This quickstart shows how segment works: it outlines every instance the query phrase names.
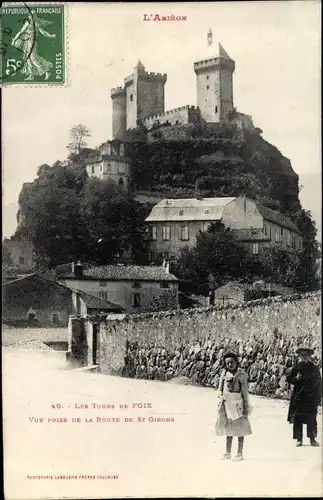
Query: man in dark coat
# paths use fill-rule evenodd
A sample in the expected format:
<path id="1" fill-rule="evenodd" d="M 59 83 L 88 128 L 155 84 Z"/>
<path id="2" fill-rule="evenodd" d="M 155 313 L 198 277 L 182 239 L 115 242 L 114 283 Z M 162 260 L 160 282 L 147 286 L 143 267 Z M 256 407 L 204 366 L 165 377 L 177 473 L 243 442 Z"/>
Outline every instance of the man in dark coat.
<path id="1" fill-rule="evenodd" d="M 307 436 L 310 440 L 311 446 L 320 446 L 316 440 L 317 432 L 317 409 L 321 401 L 322 384 L 321 379 L 321 375 L 318 367 L 310 360 L 314 350 L 307 348 L 301 348 L 296 352 L 299 356 L 299 360 L 293 368 L 287 377 L 287 382 L 294 386 L 289 408 L 288 417 L 288 421 L 293 424 L 293 439 L 297 440 L 297 446 L 302 446 L 303 442 L 303 424 L 307 424 Z"/>

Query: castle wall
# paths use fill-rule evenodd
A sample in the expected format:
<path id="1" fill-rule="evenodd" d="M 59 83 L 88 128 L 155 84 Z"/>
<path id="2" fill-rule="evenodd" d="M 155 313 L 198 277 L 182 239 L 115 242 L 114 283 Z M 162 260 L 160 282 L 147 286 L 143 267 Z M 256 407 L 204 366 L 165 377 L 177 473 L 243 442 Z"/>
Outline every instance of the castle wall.
<path id="1" fill-rule="evenodd" d="M 147 128 L 149 128 L 157 122 L 161 124 L 168 122 L 172 125 L 179 124 L 197 123 L 200 119 L 200 112 L 196 107 L 187 105 L 182 107 L 173 109 L 168 111 L 163 114 L 155 114 L 145 119 L 144 123 Z"/>
<path id="2" fill-rule="evenodd" d="M 234 123 L 240 128 L 246 129 L 250 131 L 253 131 L 255 127 L 254 126 L 252 118 L 250 115 L 248 115 L 241 113 L 237 112 L 236 115 L 232 121 L 232 123 Z"/>
<path id="3" fill-rule="evenodd" d="M 172 349 L 179 344 L 187 343 L 193 340 L 203 342 L 207 340 L 215 341 L 227 338 L 246 340 L 250 337 L 259 338 L 269 342 L 275 329 L 286 338 L 293 338 L 304 337 L 311 333 L 314 338 L 320 339 L 320 292 L 253 301 L 237 305 L 215 306 L 197 309 L 181 310 L 127 316 L 118 321 L 106 321 L 106 327 L 101 329 L 100 350 L 100 371 L 104 373 L 112 373 L 119 372 L 124 365 L 125 348 L 126 340 L 137 340 L 140 347 L 152 343 Z"/>
<path id="4" fill-rule="evenodd" d="M 219 74 L 220 92 L 221 100 L 220 104 L 221 108 L 220 114 L 221 120 L 228 120 L 228 115 L 233 109 L 233 82 L 232 73 L 229 69 L 222 68 Z"/>
<path id="5" fill-rule="evenodd" d="M 138 119 L 143 120 L 148 116 L 154 114 L 160 114 L 164 113 L 164 83 L 160 81 L 149 80 L 138 78 L 138 102 L 137 109 Z"/>

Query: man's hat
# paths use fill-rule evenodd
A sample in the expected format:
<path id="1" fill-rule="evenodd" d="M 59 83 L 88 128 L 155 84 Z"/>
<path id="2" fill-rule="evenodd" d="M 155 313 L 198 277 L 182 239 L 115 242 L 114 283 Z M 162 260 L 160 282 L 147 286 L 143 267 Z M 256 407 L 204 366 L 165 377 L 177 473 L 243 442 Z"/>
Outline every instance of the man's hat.
<path id="1" fill-rule="evenodd" d="M 301 347 L 297 349 L 296 353 L 299 355 L 305 353 L 310 354 L 308 355 L 312 355 L 314 354 L 314 350 L 311 348 L 305 347 Z"/>

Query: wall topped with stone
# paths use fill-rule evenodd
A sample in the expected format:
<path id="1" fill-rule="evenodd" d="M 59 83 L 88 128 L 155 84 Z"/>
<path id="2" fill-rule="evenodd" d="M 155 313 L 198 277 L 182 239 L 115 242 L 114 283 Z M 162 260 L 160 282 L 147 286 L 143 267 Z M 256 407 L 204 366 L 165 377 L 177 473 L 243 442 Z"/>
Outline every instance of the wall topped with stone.
<path id="1" fill-rule="evenodd" d="M 278 330 L 284 337 L 301 337 L 309 334 L 318 339 L 320 338 L 320 311 L 321 293 L 298 294 L 287 297 L 277 297 L 221 306 L 213 306 L 195 309 L 168 311 L 135 315 L 122 315 L 116 319 L 108 315 L 105 322 L 101 318 L 99 364 L 101 372 L 108 373 L 119 373 L 124 363 L 125 347 L 126 340 L 137 340 L 139 344 L 151 343 L 171 348 L 192 340 L 213 340 L 231 337 L 247 340 L 250 336 L 270 341 L 272 337 L 274 330 Z"/>
<path id="2" fill-rule="evenodd" d="M 186 105 L 181 107 L 169 110 L 162 114 L 157 114 L 151 115 L 144 119 L 144 123 L 146 127 L 150 127 L 158 122 L 159 124 L 163 124 L 167 122 L 173 125 L 178 124 L 183 125 L 181 124 L 195 123 L 199 121 L 200 117 L 200 113 L 199 108 L 194 106 Z"/>

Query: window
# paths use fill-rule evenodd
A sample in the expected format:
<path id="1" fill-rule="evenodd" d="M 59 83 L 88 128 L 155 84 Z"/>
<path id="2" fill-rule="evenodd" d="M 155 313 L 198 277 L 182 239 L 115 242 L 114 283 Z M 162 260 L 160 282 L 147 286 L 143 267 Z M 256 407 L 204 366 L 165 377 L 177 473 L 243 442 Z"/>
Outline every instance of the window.
<path id="1" fill-rule="evenodd" d="M 280 234 L 283 235 L 283 227 L 281 227 L 280 230 Z"/>
<path id="2" fill-rule="evenodd" d="M 207 76 L 206 79 L 209 80 L 209 76 Z"/>
<path id="3" fill-rule="evenodd" d="M 140 307 L 141 305 L 141 297 L 140 293 L 134 293 L 133 296 L 133 307 Z"/>
<path id="4" fill-rule="evenodd" d="M 169 252 L 164 252 L 163 257 L 165 258 L 163 259 L 168 259 L 169 257 Z"/>
<path id="5" fill-rule="evenodd" d="M 291 235 L 291 244 L 292 248 L 294 248 L 295 250 L 296 244 L 295 235 Z"/>
<path id="6" fill-rule="evenodd" d="M 109 172 L 111 171 L 111 165 L 109 162 L 106 167 L 106 171 Z"/>
<path id="7" fill-rule="evenodd" d="M 108 293 L 106 292 L 99 292 L 99 297 L 105 300 L 109 299 L 108 298 Z"/>
<path id="8" fill-rule="evenodd" d="M 119 178 L 119 183 L 118 181 L 119 186 L 124 186 L 124 182 L 123 178 Z"/>
<path id="9" fill-rule="evenodd" d="M 130 100 L 132 103 L 133 99 L 133 94 L 130 94 Z"/>
<path id="10" fill-rule="evenodd" d="M 209 214 L 209 210 L 205 210 L 205 214 Z"/>
<path id="11" fill-rule="evenodd" d="M 180 210 L 179 213 L 180 216 L 183 216 L 184 215 L 184 211 L 182 210 Z"/>
<path id="12" fill-rule="evenodd" d="M 168 226 L 163 226 L 162 231 L 162 238 L 164 241 L 169 240 L 170 240 L 170 227 Z"/>
<path id="13" fill-rule="evenodd" d="M 182 241 L 186 241 L 189 240 L 189 232 L 188 227 L 186 224 L 185 226 L 181 226 L 181 239 Z"/>
<path id="14" fill-rule="evenodd" d="M 59 325 L 60 320 L 60 316 L 59 312 L 53 312 L 52 315 L 52 323 L 57 325 L 58 323 Z"/>
<path id="15" fill-rule="evenodd" d="M 169 288 L 170 286 L 168 282 L 162 282 L 161 284 L 160 282 L 160 287 L 163 288 Z"/>
<path id="16" fill-rule="evenodd" d="M 215 113 L 218 113 L 218 106 L 215 106 Z"/>
<path id="17" fill-rule="evenodd" d="M 267 237 L 268 233 L 268 228 L 266 224 L 264 224 L 264 233 Z"/>
<path id="18" fill-rule="evenodd" d="M 151 263 L 155 262 L 156 258 L 156 252 L 150 252 L 149 259 Z"/>
<path id="19" fill-rule="evenodd" d="M 276 228 L 275 233 L 275 240 L 276 242 L 280 242 L 280 232 L 278 228 Z"/>
<path id="20" fill-rule="evenodd" d="M 287 231 L 287 246 L 291 246 L 291 235 L 290 231 Z"/>
<path id="21" fill-rule="evenodd" d="M 125 172 L 125 166 L 124 164 L 120 164 L 118 168 L 119 175 L 120 174 L 126 173 Z"/>
<path id="22" fill-rule="evenodd" d="M 209 85 L 207 85 L 207 90 L 209 90 Z"/>
<path id="23" fill-rule="evenodd" d="M 134 282 L 132 285 L 133 288 L 141 288 L 141 283 L 139 282 Z"/>
<path id="24" fill-rule="evenodd" d="M 99 286 L 106 286 L 107 283 L 104 281 L 99 281 Z"/>
<path id="25" fill-rule="evenodd" d="M 259 253 L 259 244 L 257 243 L 253 243 L 252 246 L 252 254 L 254 255 L 258 255 Z"/>
<path id="26" fill-rule="evenodd" d="M 25 264 L 25 260 L 24 257 L 19 257 L 19 263 L 20 265 L 24 265 Z"/>
<path id="27" fill-rule="evenodd" d="M 95 174 L 95 168 L 96 167 L 92 166 L 92 174 Z"/>
<path id="28" fill-rule="evenodd" d="M 157 227 L 155 226 L 153 226 L 151 230 L 151 236 L 152 240 L 157 240 Z"/>

